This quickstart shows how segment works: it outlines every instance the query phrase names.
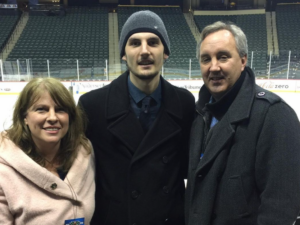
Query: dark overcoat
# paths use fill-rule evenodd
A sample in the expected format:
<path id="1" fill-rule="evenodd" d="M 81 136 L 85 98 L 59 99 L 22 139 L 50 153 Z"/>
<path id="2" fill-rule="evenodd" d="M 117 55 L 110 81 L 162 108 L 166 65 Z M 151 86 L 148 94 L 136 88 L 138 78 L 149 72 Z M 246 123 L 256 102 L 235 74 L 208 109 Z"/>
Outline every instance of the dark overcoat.
<path id="1" fill-rule="evenodd" d="M 276 95 L 256 85 L 254 75 L 250 69 L 246 68 L 246 77 L 236 97 L 223 117 L 207 134 L 206 142 L 203 144 L 205 120 L 203 109 L 204 105 L 200 103 L 207 95 L 208 91 L 206 87 L 202 87 L 199 96 L 199 100 L 196 105 L 197 117 L 193 123 L 191 133 L 190 160 L 187 191 L 186 196 L 186 225 L 292 225 L 295 220 L 300 209 L 300 128 L 299 121 L 293 109 Z M 206 149 L 202 159 L 200 161 L 200 151 L 206 145 Z M 210 100 L 208 96 L 206 103 Z"/>
<path id="2" fill-rule="evenodd" d="M 127 83 L 128 73 L 124 73 L 109 85 L 81 96 L 79 103 L 86 113 L 89 121 L 87 131 L 87 136 L 93 144 L 96 160 L 96 209 L 93 220 L 93 224 L 102 225 L 161 225 L 165 224 L 178 225 L 184 225 L 184 178 L 187 172 L 188 142 L 189 133 L 194 114 L 195 101 L 193 95 L 184 89 L 173 86 L 162 78 L 162 104 L 159 112 L 149 131 L 145 134 L 130 105 Z"/>

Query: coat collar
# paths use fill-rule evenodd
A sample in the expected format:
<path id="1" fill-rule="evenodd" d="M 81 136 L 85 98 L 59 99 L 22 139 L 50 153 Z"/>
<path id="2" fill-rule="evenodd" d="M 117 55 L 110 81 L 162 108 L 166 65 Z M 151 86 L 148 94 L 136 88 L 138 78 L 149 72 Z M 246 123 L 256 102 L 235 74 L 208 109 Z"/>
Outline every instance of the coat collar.
<path id="1" fill-rule="evenodd" d="M 27 178 L 27 182 L 34 184 L 49 193 L 63 197 L 80 203 L 84 199 L 74 199 L 74 195 L 70 188 L 69 183 L 72 184 L 72 188 L 75 193 L 78 194 L 86 184 L 84 181 L 86 181 L 87 174 L 91 173 L 94 169 L 94 162 L 91 157 L 95 157 L 92 155 L 88 155 L 85 149 L 81 146 L 78 147 L 78 154 L 67 174 L 65 181 L 62 180 L 43 167 L 38 164 L 33 160 L 22 150 L 11 141 L 7 138 L 5 133 L 0 133 L 0 164 L 4 164 L 8 167 L 13 168 L 15 172 Z M 57 188 L 53 190 L 51 186 L 56 183 Z M 68 179 L 68 183 L 67 183 L 66 179 Z"/>
<path id="2" fill-rule="evenodd" d="M 106 118 L 108 122 L 108 126 L 107 129 L 129 149 L 131 155 L 134 155 L 133 161 L 138 159 L 146 155 L 158 146 L 175 135 L 180 132 L 181 128 L 176 121 L 182 119 L 183 115 L 183 111 L 179 97 L 175 88 L 169 83 L 162 78 L 161 77 L 162 91 L 162 103 L 161 108 L 156 118 L 148 132 L 145 134 L 130 105 L 129 94 L 127 83 L 128 72 L 127 71 L 110 84 L 106 101 Z"/>
<path id="3" fill-rule="evenodd" d="M 106 118 L 111 119 L 125 114 L 129 112 L 130 108 L 129 92 L 128 88 L 127 79 L 129 72 L 127 71 L 124 73 L 111 83 L 107 97 L 106 102 L 107 107 L 106 110 Z M 176 91 L 175 91 L 173 86 L 161 77 L 162 91 L 162 102 L 166 111 L 181 120 L 183 115 L 182 108 L 180 105 L 180 101 Z"/>
<path id="4" fill-rule="evenodd" d="M 242 73 L 242 77 L 243 81 L 240 88 L 237 92 L 233 94 L 236 96 L 232 96 L 232 91 L 228 92 L 220 101 L 225 101 L 227 96 L 236 98 L 231 102 L 227 112 L 226 113 L 229 117 L 229 122 L 234 123 L 240 121 L 249 117 L 252 105 L 253 100 L 255 96 L 255 77 L 252 71 L 249 67 L 245 67 L 245 69 Z M 209 109 L 208 103 L 211 96 L 206 86 L 204 84 L 199 93 L 199 99 L 196 104 L 196 110 L 202 114 L 204 114 L 207 105 Z M 214 104 L 209 104 L 212 105 Z"/>
<path id="5" fill-rule="evenodd" d="M 251 112 L 252 106 L 255 96 L 255 86 L 256 88 L 255 80 L 255 76 L 251 69 L 247 66 L 245 69 L 246 76 L 241 88 L 236 98 L 229 109 L 227 115 L 228 113 L 228 120 L 232 123 L 236 123 L 245 119 L 249 118 Z"/>
<path id="6" fill-rule="evenodd" d="M 194 169 L 196 166 L 198 171 L 211 164 L 211 161 L 215 159 L 222 149 L 228 148 L 224 146 L 229 146 L 236 129 L 236 123 L 249 118 L 252 106 L 255 96 L 255 78 L 253 73 L 250 68 L 245 68 L 245 78 L 240 90 L 231 104 L 229 108 L 225 114 L 219 122 L 212 128 L 208 134 L 206 142 L 207 143 L 206 150 L 203 157 L 201 161 L 197 159 L 192 162 L 192 166 Z M 191 144 L 191 151 L 196 151 L 193 153 L 197 156 L 201 156 L 199 152 L 202 146 L 202 140 L 195 140 Z M 202 98 L 209 98 L 207 89 L 204 85 L 201 89 L 202 93 L 206 93 L 206 95 L 201 96 L 198 102 L 198 111 L 199 109 L 199 104 L 204 101 Z M 203 128 L 203 122 L 202 118 L 198 118 L 196 126 Z"/>

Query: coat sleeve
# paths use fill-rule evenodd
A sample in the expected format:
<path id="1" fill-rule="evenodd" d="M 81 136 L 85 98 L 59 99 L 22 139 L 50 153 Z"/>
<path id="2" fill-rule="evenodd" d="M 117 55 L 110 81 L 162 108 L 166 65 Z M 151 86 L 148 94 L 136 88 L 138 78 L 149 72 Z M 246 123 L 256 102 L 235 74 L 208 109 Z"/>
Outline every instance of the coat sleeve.
<path id="1" fill-rule="evenodd" d="M 186 180 L 187 178 L 188 169 L 189 153 L 189 142 L 190 134 L 192 123 L 195 117 L 195 99 L 193 95 L 189 92 L 186 95 L 185 99 L 182 99 L 183 104 L 183 108 L 184 118 L 182 128 L 183 128 L 182 147 L 184 153 L 183 158 L 183 175 Z"/>
<path id="2" fill-rule="evenodd" d="M 0 187 L 0 224 L 3 225 L 13 225 L 14 223 L 14 219 L 10 212 L 6 198 L 3 190 L 1 186 Z"/>
<path id="3" fill-rule="evenodd" d="M 86 127 L 85 134 L 89 139 L 90 132 L 91 134 L 91 129 L 90 125 L 91 125 L 89 114 L 88 107 L 87 109 L 85 98 L 86 100 L 86 96 L 81 96 L 79 99 L 77 107 L 79 107 L 83 112 L 84 116 L 86 119 Z"/>
<path id="4" fill-rule="evenodd" d="M 257 225 L 264 225 L 268 224 L 277 225 L 292 225 L 296 219 L 300 209 L 300 126 L 299 121 L 294 111 L 286 103 L 280 102 L 270 106 L 264 120 L 257 144 L 256 153 L 255 176 L 260 195 L 260 203 L 257 221 Z"/>

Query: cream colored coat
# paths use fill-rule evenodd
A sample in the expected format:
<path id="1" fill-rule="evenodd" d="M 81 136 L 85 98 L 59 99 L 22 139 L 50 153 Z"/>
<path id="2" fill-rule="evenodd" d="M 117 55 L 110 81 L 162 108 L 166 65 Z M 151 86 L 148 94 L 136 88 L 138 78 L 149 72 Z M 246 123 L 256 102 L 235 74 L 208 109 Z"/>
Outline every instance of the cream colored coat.
<path id="1" fill-rule="evenodd" d="M 81 146 L 78 154 L 64 181 L 36 163 L 11 141 L 0 136 L 0 225 L 36 225 L 40 224 L 51 225 L 61 225 L 65 224 L 65 220 L 85 217 L 85 225 L 89 224 L 94 211 L 94 205 L 95 183 L 94 178 L 95 174 L 94 159 L 93 155 L 87 155 Z"/>

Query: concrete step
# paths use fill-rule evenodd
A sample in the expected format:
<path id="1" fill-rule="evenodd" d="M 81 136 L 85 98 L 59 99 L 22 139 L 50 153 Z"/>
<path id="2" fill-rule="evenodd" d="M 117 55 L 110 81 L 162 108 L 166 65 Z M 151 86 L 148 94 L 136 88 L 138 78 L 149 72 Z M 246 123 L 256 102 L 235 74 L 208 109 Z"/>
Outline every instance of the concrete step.
<path id="1" fill-rule="evenodd" d="M 19 38 L 27 24 L 29 17 L 29 16 L 28 12 L 23 12 L 21 17 L 14 30 L 12 33 L 11 38 L 10 36 L 9 41 L 3 49 L 3 50 L 0 54 L 1 56 L 1 53 L 3 57 L 2 57 L 4 61 L 5 61 L 19 39 Z"/>
<path id="2" fill-rule="evenodd" d="M 196 41 L 197 42 L 198 42 L 200 35 L 200 33 L 193 18 L 193 15 L 190 13 L 184 13 L 184 16 L 187 23 Z"/>
<path id="3" fill-rule="evenodd" d="M 120 61 L 118 45 L 119 38 L 118 29 L 118 18 L 117 13 L 109 13 L 109 63 L 108 61 L 109 65 L 108 64 L 109 69 L 108 74 L 109 72 L 109 79 L 115 79 L 115 76 L 119 76 L 121 73 L 121 66 L 117 66 L 120 65 Z M 119 72 L 119 74 L 116 73 Z"/>

